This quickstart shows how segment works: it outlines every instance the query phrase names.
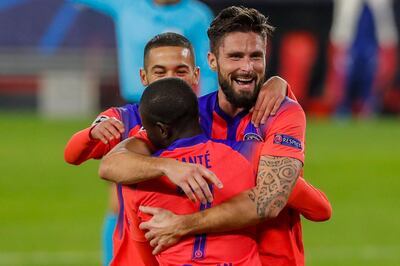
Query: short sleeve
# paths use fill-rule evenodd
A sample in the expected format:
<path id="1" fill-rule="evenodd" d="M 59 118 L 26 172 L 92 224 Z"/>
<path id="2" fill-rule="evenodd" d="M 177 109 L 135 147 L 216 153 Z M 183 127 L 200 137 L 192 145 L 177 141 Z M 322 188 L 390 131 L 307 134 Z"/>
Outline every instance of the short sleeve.
<path id="1" fill-rule="evenodd" d="M 261 155 L 265 155 L 294 158 L 299 160 L 304 163 L 305 136 L 306 118 L 303 110 L 299 104 L 290 100 L 286 100 L 274 118 L 266 123 L 265 141 L 261 151 Z"/>

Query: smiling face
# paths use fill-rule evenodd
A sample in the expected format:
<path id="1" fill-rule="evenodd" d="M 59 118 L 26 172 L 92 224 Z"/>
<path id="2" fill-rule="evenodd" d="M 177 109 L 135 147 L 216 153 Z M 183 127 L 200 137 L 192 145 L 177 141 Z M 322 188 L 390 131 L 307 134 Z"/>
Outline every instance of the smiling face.
<path id="1" fill-rule="evenodd" d="M 265 79 L 266 51 L 266 40 L 259 34 L 252 32 L 233 32 L 227 34 L 221 39 L 217 54 L 209 53 L 209 63 L 212 68 L 218 71 L 218 78 L 220 87 L 228 101 L 237 108 L 251 108 L 254 104 L 260 89 Z"/>
<path id="2" fill-rule="evenodd" d="M 161 46 L 163 47 L 152 48 L 148 53 L 145 59 L 145 68 L 140 70 L 140 74 L 143 85 L 146 86 L 155 81 L 164 78 L 172 77 L 179 78 L 187 82 L 192 87 L 197 86 L 199 79 L 199 69 L 194 64 L 194 57 L 188 48 L 176 46 Z"/>

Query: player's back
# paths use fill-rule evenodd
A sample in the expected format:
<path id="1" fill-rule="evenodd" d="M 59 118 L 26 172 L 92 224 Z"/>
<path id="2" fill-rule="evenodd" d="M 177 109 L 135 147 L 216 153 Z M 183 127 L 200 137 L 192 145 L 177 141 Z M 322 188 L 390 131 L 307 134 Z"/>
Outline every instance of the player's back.
<path id="1" fill-rule="evenodd" d="M 247 160 L 243 153 L 251 154 L 253 146 L 246 143 L 232 143 L 232 145 L 226 143 L 208 140 L 203 134 L 192 138 L 182 139 L 175 142 L 168 148 L 155 154 L 162 157 L 175 158 L 181 161 L 201 164 L 214 172 L 225 185 L 222 189 L 211 187 L 214 197 L 214 202 L 205 204 L 191 202 L 180 189 L 165 177 L 160 178 L 138 184 L 132 194 L 133 197 L 128 200 L 128 212 L 137 213 L 139 220 L 145 221 L 151 218 L 137 210 L 140 205 L 166 208 L 178 214 L 185 214 L 197 212 L 221 203 L 245 190 L 255 186 L 255 172 L 252 163 Z M 178 244 L 167 249 L 157 256 L 160 265 L 237 265 L 261 265 L 258 254 L 254 227 L 222 234 L 205 234 L 183 238 Z"/>

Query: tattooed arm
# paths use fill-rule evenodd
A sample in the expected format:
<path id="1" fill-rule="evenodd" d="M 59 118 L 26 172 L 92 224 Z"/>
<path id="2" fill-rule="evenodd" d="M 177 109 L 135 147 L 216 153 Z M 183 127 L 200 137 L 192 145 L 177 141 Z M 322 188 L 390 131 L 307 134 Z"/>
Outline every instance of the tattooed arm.
<path id="1" fill-rule="evenodd" d="M 223 232 L 245 227 L 256 224 L 264 220 L 276 217 L 285 205 L 300 173 L 302 166 L 302 162 L 296 159 L 285 157 L 261 156 L 258 170 L 257 181 L 257 186 L 234 197 L 228 201 L 209 209 L 189 215 L 175 215 L 171 212 L 163 209 L 148 207 L 141 207 L 140 211 L 153 215 L 152 219 L 140 225 L 141 229 L 149 230 L 145 235 L 154 249 L 155 254 L 174 244 L 184 235 L 206 233 Z"/>

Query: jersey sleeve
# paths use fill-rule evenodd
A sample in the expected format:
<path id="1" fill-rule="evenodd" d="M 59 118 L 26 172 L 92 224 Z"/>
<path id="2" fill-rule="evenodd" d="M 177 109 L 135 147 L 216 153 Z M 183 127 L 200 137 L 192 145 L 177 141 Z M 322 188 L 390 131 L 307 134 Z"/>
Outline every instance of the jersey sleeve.
<path id="1" fill-rule="evenodd" d="M 330 203 L 328 199 L 324 193 L 305 181 L 301 176 L 297 182 L 289 198 L 287 203 L 290 208 L 294 209 L 300 213 L 309 220 L 314 221 L 324 221 L 330 219 L 332 211 Z"/>
<path id="2" fill-rule="evenodd" d="M 123 0 L 68 0 L 73 4 L 78 4 L 85 5 L 97 11 L 113 17 L 117 17 L 118 11 L 122 6 L 123 2 Z"/>
<path id="3" fill-rule="evenodd" d="M 297 102 L 297 99 L 291 88 L 290 84 L 288 84 L 287 87 L 287 97 L 288 97 L 293 100 Z"/>
<path id="4" fill-rule="evenodd" d="M 304 112 L 299 104 L 289 99 L 286 99 L 278 111 L 277 115 L 268 119 L 264 129 L 265 131 L 265 140 L 260 155 L 265 155 L 294 158 L 299 160 L 304 164 L 304 153 L 305 133 L 306 121 Z"/>
<path id="5" fill-rule="evenodd" d="M 116 145 L 121 141 L 119 139 L 111 141 L 107 144 L 105 144 L 99 140 L 93 139 L 90 137 L 90 133 L 93 128 L 98 124 L 103 121 L 109 118 L 113 117 L 120 120 L 120 114 L 113 108 L 111 108 L 99 114 L 91 126 L 78 132 L 73 135 L 66 145 L 64 152 L 64 157 L 65 161 L 71 164 L 78 165 L 85 161 L 89 159 L 99 159 L 101 158 Z"/>
<path id="6" fill-rule="evenodd" d="M 134 137 L 146 143 L 146 144 L 150 149 L 153 153 L 154 152 L 157 150 L 152 143 L 148 137 L 146 130 L 142 129 L 140 129 L 137 133 L 132 136 Z"/>

